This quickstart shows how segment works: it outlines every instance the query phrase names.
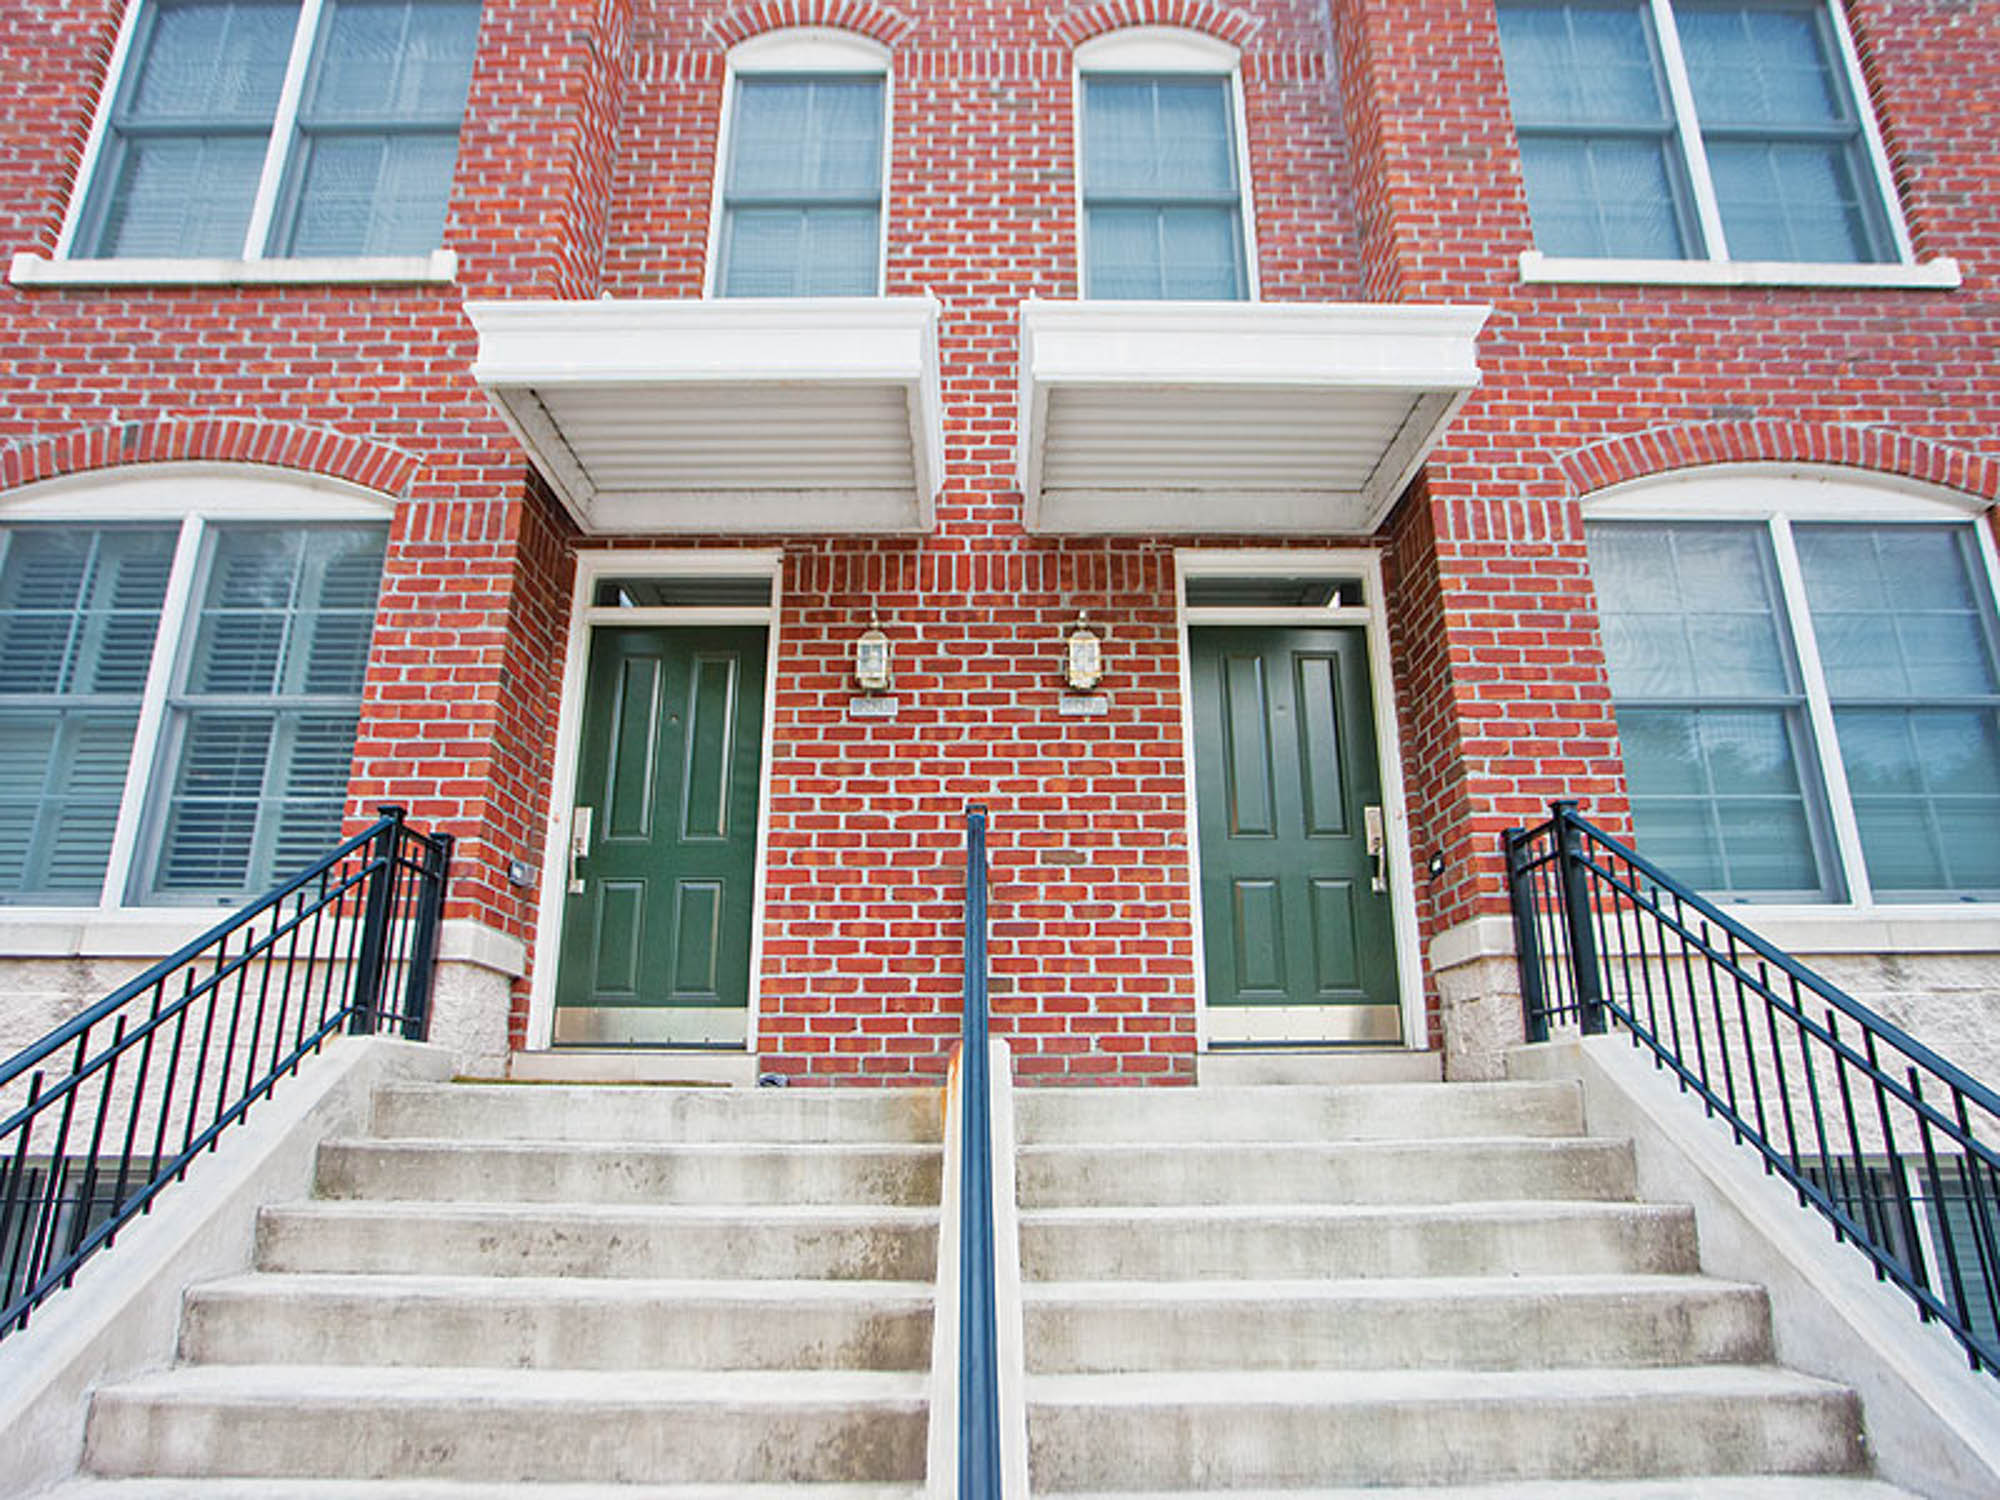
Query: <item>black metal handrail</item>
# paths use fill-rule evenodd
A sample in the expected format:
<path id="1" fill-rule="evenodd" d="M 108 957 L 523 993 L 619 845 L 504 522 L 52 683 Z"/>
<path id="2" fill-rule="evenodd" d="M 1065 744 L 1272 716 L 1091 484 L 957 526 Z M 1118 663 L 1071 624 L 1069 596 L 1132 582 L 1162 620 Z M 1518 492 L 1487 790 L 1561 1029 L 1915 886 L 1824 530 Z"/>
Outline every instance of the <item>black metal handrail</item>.
<path id="1" fill-rule="evenodd" d="M 1876 1274 L 1909 1294 L 1924 1321 L 1943 1322 L 1976 1368 L 2000 1373 L 2000 1096 L 1578 814 L 1574 802 L 1561 801 L 1543 825 L 1503 835 L 1527 1035 L 1531 1042 L 1547 1040 L 1552 1025 L 1573 1024 L 1585 1034 L 1621 1027 L 1746 1147 L 1873 1263 Z"/>
<path id="2" fill-rule="evenodd" d="M 966 885 L 964 927 L 964 994 L 960 1064 L 961 1120 L 958 1445 L 958 1495 L 961 1500 L 1000 1500 L 1002 1481 L 999 1410 L 995 1232 L 993 1202 L 991 1091 L 988 1031 L 987 895 L 986 808 L 974 805 L 966 811 Z"/>
<path id="3" fill-rule="evenodd" d="M 402 808 L 383 807 L 380 821 L 0 1065 L 0 1338 L 27 1325 L 34 1308 L 71 1281 L 84 1261 L 103 1248 L 199 1155 L 330 1036 L 344 1030 L 425 1039 L 452 840 L 448 835 L 423 836 L 406 825 Z"/>

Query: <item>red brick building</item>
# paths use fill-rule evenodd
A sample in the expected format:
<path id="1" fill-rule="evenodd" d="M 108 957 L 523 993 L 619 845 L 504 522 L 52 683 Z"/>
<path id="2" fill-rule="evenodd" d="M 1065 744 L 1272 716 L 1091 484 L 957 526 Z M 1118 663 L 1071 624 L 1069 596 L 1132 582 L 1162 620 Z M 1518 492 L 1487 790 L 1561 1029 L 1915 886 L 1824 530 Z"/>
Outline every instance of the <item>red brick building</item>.
<path id="1" fill-rule="evenodd" d="M 29 1038 L 391 801 L 459 837 L 438 1027 L 480 1068 L 560 1045 L 696 1052 L 811 1083 L 935 1078 L 957 1031 L 961 809 L 992 809 L 995 1014 L 1027 1080 L 1184 1083 L 1231 1045 L 1441 1048 L 1454 1075 L 1489 1073 L 1517 1026 L 1497 838 L 1565 795 L 1988 1077 L 2000 960 L 2000 673 L 1991 506 L 2000 490 L 1992 266 L 2000 247 L 1993 0 L 1637 0 L 1628 4 L 960 0 L 31 0 L 0 13 L 0 214 L 13 264 L 0 304 L 0 947 L 12 1040 Z"/>

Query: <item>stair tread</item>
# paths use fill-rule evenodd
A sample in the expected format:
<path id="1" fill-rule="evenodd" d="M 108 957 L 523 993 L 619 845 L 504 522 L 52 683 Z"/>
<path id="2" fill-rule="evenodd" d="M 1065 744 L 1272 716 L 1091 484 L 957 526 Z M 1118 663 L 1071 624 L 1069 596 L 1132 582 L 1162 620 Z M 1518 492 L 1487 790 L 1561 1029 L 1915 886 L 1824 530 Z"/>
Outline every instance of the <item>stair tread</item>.
<path id="1" fill-rule="evenodd" d="M 399 1409 L 473 1402 L 486 1408 L 582 1405 L 635 1408 L 685 1404 L 790 1407 L 861 1404 L 925 1404 L 929 1371 L 668 1369 L 642 1371 L 425 1366 L 245 1365 L 183 1365 L 101 1387 L 97 1400 L 174 1403 L 201 1402 L 307 1410 L 318 1407 L 388 1407 Z"/>
<path id="2" fill-rule="evenodd" d="M 925 1161 L 939 1156 L 944 1148 L 940 1143 L 893 1141 L 867 1142 L 698 1141 L 565 1139 L 557 1136 L 538 1137 L 354 1136 L 326 1139 L 321 1149 L 402 1154 L 441 1151 L 460 1153 L 488 1152 L 515 1155 L 558 1154 L 683 1156 L 725 1158 L 737 1156 L 846 1158 L 890 1155 Z"/>
<path id="3" fill-rule="evenodd" d="M 1760 1286 L 1698 1274 L 1580 1273 L 1545 1275 L 1285 1279 L 1281 1278 L 1039 1281 L 1024 1282 L 1023 1297 L 1030 1302 L 1097 1302 L 1136 1305 L 1235 1302 L 1239 1303 L 1443 1300 L 1538 1297 L 1585 1298 L 1652 1296 L 1672 1298 L 1694 1295 L 1762 1295 Z"/>
<path id="4" fill-rule="evenodd" d="M 939 1214 L 936 1205 L 852 1204 L 642 1204 L 582 1202 L 569 1199 L 551 1202 L 366 1199 L 300 1199 L 263 1208 L 264 1214 L 305 1217 L 358 1218 L 377 1216 L 471 1219 L 502 1217 L 527 1221 L 567 1217 L 613 1222 L 680 1223 L 721 1223 L 753 1221 L 777 1225 L 804 1223 L 821 1225 L 882 1224 L 934 1225 Z"/>
<path id="5" fill-rule="evenodd" d="M 1717 1475 L 1656 1480 L 1527 1480 L 1443 1486 L 1296 1489 L 1160 1490 L 1104 1492 L 1038 1492 L 1042 1500 L 1196 1500 L 1203 1496 L 1226 1496 L 1228 1500 L 1921 1500 L 1916 1494 L 1880 1480 L 1857 1476 Z"/>
<path id="6" fill-rule="evenodd" d="M 816 1278 L 587 1278 L 552 1276 L 490 1276 L 381 1272 L 254 1272 L 203 1283 L 191 1289 L 191 1295 L 269 1298 L 315 1295 L 523 1301 L 543 1300 L 602 1302 L 723 1300 L 733 1302 L 932 1302 L 934 1291 L 931 1282 Z"/>
<path id="7" fill-rule="evenodd" d="M 1399 1151 L 1451 1152 L 1467 1148 L 1517 1148 L 1524 1151 L 1596 1150 L 1611 1151 L 1629 1147 L 1629 1138 L 1580 1135 L 1541 1135 L 1482 1133 L 1444 1137 L 1292 1138 L 1249 1140 L 1226 1137 L 1183 1139 L 1159 1142 L 1122 1140 L 1025 1143 L 1018 1148 L 1018 1156 L 1092 1154 L 1115 1156 L 1157 1153 L 1179 1155 L 1204 1151 L 1267 1154 L 1384 1154 Z"/>
<path id="8" fill-rule="evenodd" d="M 1562 1368 L 1525 1371 L 1440 1369 L 1139 1371 L 1095 1374 L 1028 1374 L 1027 1393 L 1030 1406 L 1119 1406 L 1174 1405 L 1283 1407 L 1435 1403 L 1462 1407 L 1527 1400 L 1559 1402 L 1697 1397 L 1742 1400 L 1797 1397 L 1846 1399 L 1849 1394 L 1843 1386 L 1771 1365 L 1705 1365 L 1637 1368 Z"/>
<path id="9" fill-rule="evenodd" d="M 1307 1201 L 1270 1203 L 1094 1205 L 1020 1208 L 1019 1215 L 1023 1225 L 1063 1221 L 1088 1224 L 1132 1220 L 1182 1220 L 1242 1222 L 1316 1220 L 1476 1218 L 1502 1220 L 1530 1217 L 1649 1218 L 1681 1218 L 1691 1212 L 1683 1205 L 1617 1201 L 1562 1199 L 1493 1199 L 1404 1204 L 1334 1204 Z"/>
<path id="10" fill-rule="evenodd" d="M 397 1479 L 201 1478 L 88 1478 L 71 1481 L 43 1493 L 38 1500 L 918 1500 L 925 1492 L 922 1486 L 855 1483 L 732 1484 L 722 1483 L 683 1484 L 563 1483 Z"/>

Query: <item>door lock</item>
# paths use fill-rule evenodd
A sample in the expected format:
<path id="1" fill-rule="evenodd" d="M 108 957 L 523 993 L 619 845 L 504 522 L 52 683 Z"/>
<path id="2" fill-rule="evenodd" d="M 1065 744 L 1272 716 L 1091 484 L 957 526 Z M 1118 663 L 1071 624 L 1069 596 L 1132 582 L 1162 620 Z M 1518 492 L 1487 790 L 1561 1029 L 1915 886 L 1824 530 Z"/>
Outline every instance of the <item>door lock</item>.
<path id="1" fill-rule="evenodd" d="M 580 872 L 581 861 L 589 855 L 593 820 L 593 809 L 588 806 L 578 806 L 573 811 L 568 856 L 568 874 L 567 889 L 569 894 L 582 894 L 585 889 L 585 882 Z"/>
<path id="2" fill-rule="evenodd" d="M 1380 805 L 1369 805 L 1363 808 L 1366 851 L 1371 861 L 1371 891 L 1382 894 L 1387 891 L 1386 870 L 1386 843 L 1383 810 Z"/>

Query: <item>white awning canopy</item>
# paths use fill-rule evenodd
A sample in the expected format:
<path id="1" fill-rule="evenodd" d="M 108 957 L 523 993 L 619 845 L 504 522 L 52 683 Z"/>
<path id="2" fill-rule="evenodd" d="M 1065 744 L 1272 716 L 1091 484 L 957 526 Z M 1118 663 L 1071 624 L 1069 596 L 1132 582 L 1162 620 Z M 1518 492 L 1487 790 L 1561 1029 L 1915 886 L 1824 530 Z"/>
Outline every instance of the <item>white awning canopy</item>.
<path id="1" fill-rule="evenodd" d="M 1028 302 L 1021 307 L 1019 477 L 1028 529 L 1047 534 L 1367 534 L 1379 525 L 1479 379 L 1475 339 L 1490 310 L 1479 305 Z"/>
<path id="2" fill-rule="evenodd" d="M 944 466 L 936 301 L 916 298 L 534 301 L 473 301 L 466 306 L 480 339 L 473 373 L 586 533 L 920 533 L 930 530 Z"/>

